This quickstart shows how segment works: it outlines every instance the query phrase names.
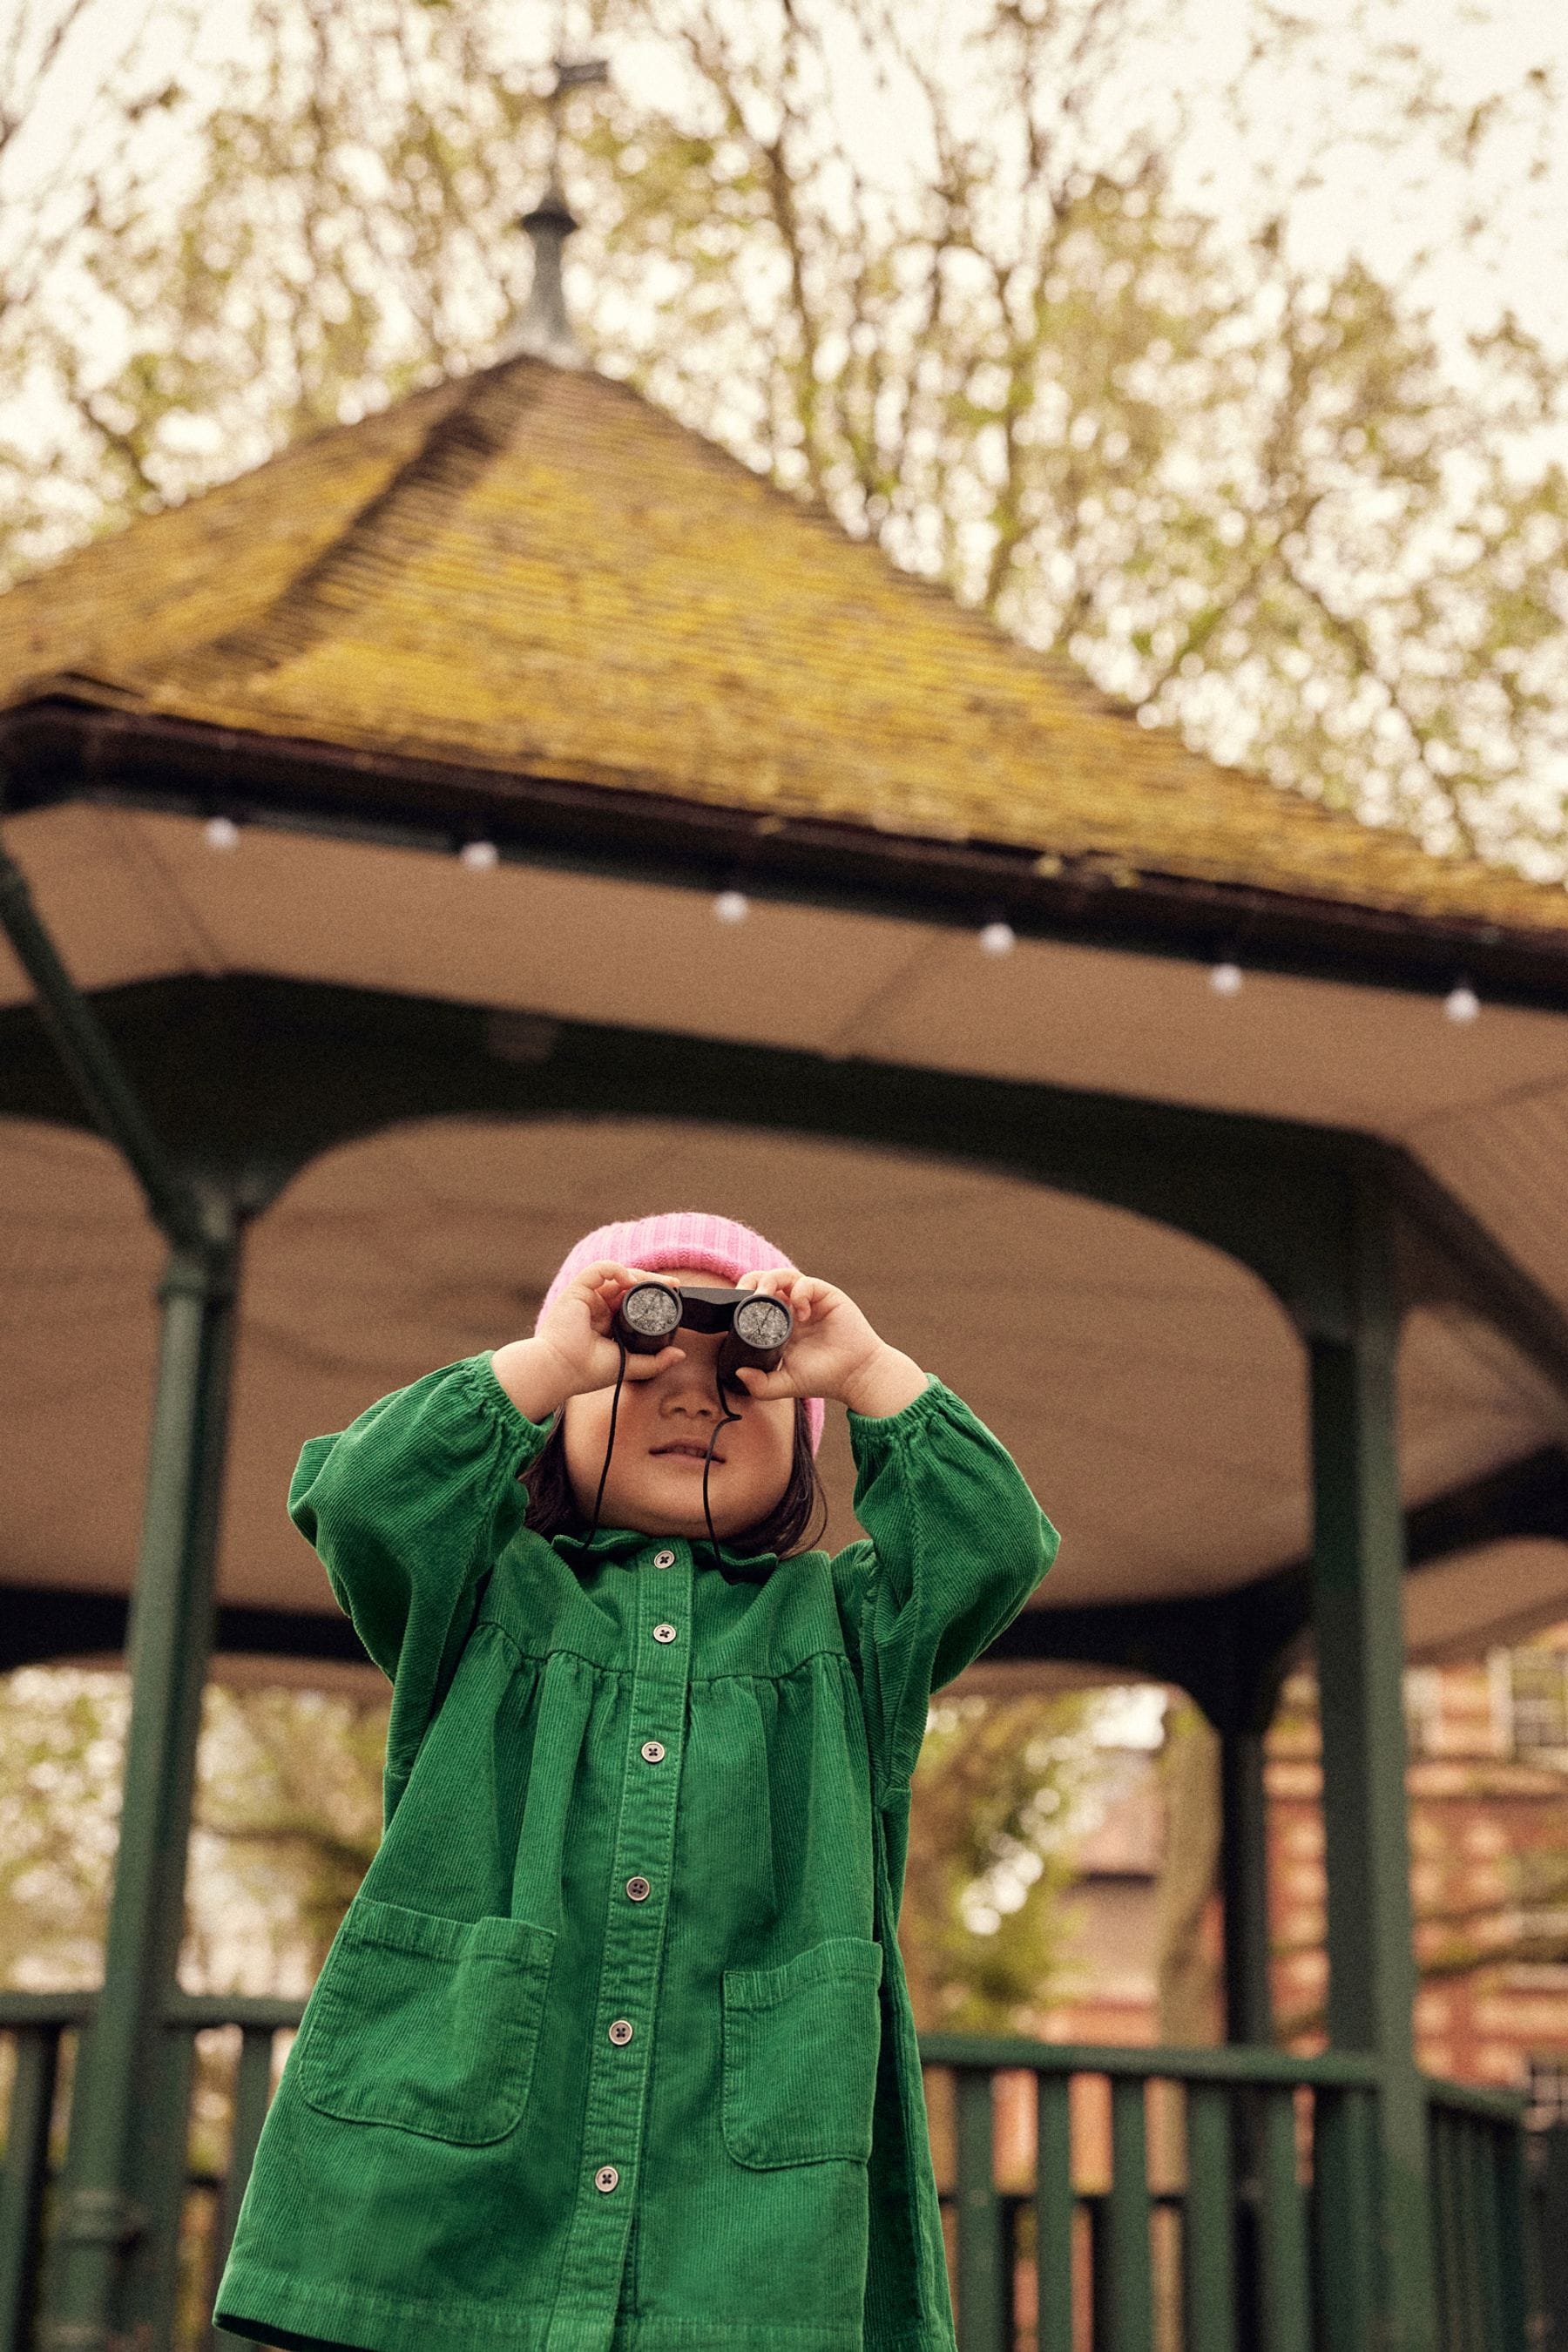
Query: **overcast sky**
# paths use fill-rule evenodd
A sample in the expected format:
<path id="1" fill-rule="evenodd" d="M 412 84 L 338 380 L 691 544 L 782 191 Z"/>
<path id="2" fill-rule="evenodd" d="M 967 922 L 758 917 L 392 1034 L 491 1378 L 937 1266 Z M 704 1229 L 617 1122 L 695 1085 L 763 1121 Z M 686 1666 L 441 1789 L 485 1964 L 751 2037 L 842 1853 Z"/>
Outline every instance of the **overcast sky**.
<path id="1" fill-rule="evenodd" d="M 1370 141 L 1384 129 L 1376 102 L 1355 89 L 1365 50 L 1352 29 L 1359 0 L 1295 0 L 1295 14 L 1313 29 L 1310 63 L 1299 53 L 1263 71 L 1255 83 L 1256 133 L 1240 143 L 1218 110 L 1215 96 L 1236 70 L 1257 17 L 1252 0 L 1173 0 L 1157 13 L 1170 29 L 1141 49 L 1135 81 L 1145 94 L 1180 89 L 1194 103 L 1201 133 L 1181 158 L 1184 176 L 1223 211 L 1259 202 L 1260 173 L 1274 162 L 1288 174 L 1331 121 L 1347 132 L 1321 189 L 1294 215 L 1300 248 L 1331 263 L 1354 243 L 1388 268 L 1457 220 L 1458 176 L 1437 161 L 1426 142 L 1405 134 L 1393 152 L 1378 153 Z M 1450 96 L 1470 104 L 1522 86 L 1531 69 L 1545 68 L 1558 88 L 1556 130 L 1545 174 L 1530 184 L 1517 136 L 1497 138 L 1479 184 L 1489 225 L 1478 256 L 1461 258 L 1452 237 L 1433 290 L 1454 319 L 1481 317 L 1501 296 L 1542 332 L 1563 333 L 1564 221 L 1568 221 L 1568 7 L 1560 0 L 1370 0 L 1376 22 L 1408 39 L 1436 68 Z M 58 160 L 81 133 L 81 115 L 104 59 L 122 36 L 131 14 L 123 0 L 98 0 L 76 32 L 47 115 L 31 125 L 5 177 L 15 195 L 17 179 Z M 521 0 L 496 10 L 497 37 L 519 65 L 544 65 L 555 45 L 563 14 L 571 44 L 572 0 Z M 868 160 L 894 181 L 911 163 L 899 113 L 861 99 L 846 68 L 846 121 Z M 674 94 L 673 74 L 658 43 L 624 40 L 611 47 L 611 69 L 622 86 L 659 100 Z M 243 47 L 246 0 L 204 0 L 200 49 L 209 60 Z M 200 82 L 200 58 L 190 55 L 181 11 L 153 0 L 151 24 L 165 33 L 167 69 Z M 905 22 L 928 5 L 957 58 L 965 0 L 907 0 Z M 0 0 L 1 23 L 24 0 Z"/>

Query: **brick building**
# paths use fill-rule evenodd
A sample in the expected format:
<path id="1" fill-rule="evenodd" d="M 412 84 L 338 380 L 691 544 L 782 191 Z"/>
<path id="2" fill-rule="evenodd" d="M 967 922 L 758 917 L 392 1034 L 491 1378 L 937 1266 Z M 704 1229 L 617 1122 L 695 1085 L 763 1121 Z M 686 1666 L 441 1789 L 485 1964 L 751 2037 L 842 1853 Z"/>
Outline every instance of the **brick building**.
<path id="1" fill-rule="evenodd" d="M 1479 1659 L 1411 1668 L 1406 1676 L 1413 1889 L 1421 1986 L 1415 2012 L 1418 2056 L 1426 2071 L 1462 2082 L 1529 2087 L 1539 2121 L 1568 2116 L 1568 1622 Z M 1156 1897 L 1166 1825 L 1156 1759 L 1121 1758 L 1116 1791 L 1079 1851 L 1073 1990 L 1041 2020 L 1052 2038 L 1081 2042 L 1156 2042 L 1158 2032 Z M 1268 1745 L 1267 1784 L 1273 1996 L 1279 2036 L 1301 2052 L 1323 2047 L 1325 1882 L 1314 1681 L 1300 1673 L 1289 1679 Z M 1217 1978 L 1222 1944 L 1217 1896 L 1202 1931 Z"/>

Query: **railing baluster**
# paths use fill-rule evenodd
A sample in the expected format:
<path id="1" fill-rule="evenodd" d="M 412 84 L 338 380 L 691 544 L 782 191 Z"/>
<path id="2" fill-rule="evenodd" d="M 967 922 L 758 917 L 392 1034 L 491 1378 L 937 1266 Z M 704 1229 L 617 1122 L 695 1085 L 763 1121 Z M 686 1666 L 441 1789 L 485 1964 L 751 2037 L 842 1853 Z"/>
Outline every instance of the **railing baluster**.
<path id="1" fill-rule="evenodd" d="M 1550 2332 L 1544 2339 L 1543 2352 L 1568 2352 L 1568 2121 L 1549 2126 L 1544 2133 L 1534 2232 L 1540 2310 Z"/>
<path id="2" fill-rule="evenodd" d="M 1430 2114 L 1432 2189 L 1440 2330 L 1444 2346 L 1463 2352 L 1462 2228 L 1456 2168 L 1456 2118 L 1436 2106 Z"/>
<path id="3" fill-rule="evenodd" d="M 1070 2077 L 1040 2074 L 1037 2078 L 1037 2169 L 1035 2200 L 1037 2352 L 1074 2352 L 1073 2213 L 1074 2206 L 1071 2153 Z"/>
<path id="4" fill-rule="evenodd" d="M 1262 2094 L 1260 2270 L 1261 2339 L 1268 2352 L 1311 2352 L 1310 2286 L 1305 2204 L 1298 2175 L 1294 2093 L 1289 2086 L 1271 2086 Z"/>
<path id="5" fill-rule="evenodd" d="M 992 2073 L 974 2067 L 957 2071 L 957 2322 L 962 2352 L 1012 2352 L 1005 2344 L 1010 2299 L 1005 2289 L 1001 2205 L 994 2180 Z"/>
<path id="6" fill-rule="evenodd" d="M 16 2068 L 6 2134 L 5 2166 L 0 2179 L 0 2352 L 25 2352 L 40 2261 L 40 2227 L 47 2169 L 49 2132 L 58 2074 L 60 2029 L 53 2024 L 16 2029 Z"/>
<path id="7" fill-rule="evenodd" d="M 214 2301 L 233 2240 L 240 2208 L 270 2101 L 274 2032 L 270 2027 L 246 2027 L 243 2033 L 235 2082 L 229 2152 L 214 2238 L 208 2308 Z M 243 2340 L 215 2326 L 208 2330 L 210 2352 L 222 2352 Z"/>
<path id="8" fill-rule="evenodd" d="M 1505 2128 L 1493 2136 L 1496 2170 L 1495 2188 L 1500 2289 L 1500 2340 L 1503 2352 L 1526 2352 L 1530 2328 L 1526 2211 L 1527 2206 L 1526 2160 L 1522 2132 Z"/>
<path id="9" fill-rule="evenodd" d="M 173 2342 L 179 2283 L 178 2253 L 189 2170 L 189 2112 L 195 2035 L 181 2024 L 161 2028 L 145 2110 L 140 2120 L 138 2172 L 146 2222 L 132 2251 L 126 2276 L 126 2302 L 132 2330 L 140 2327 L 147 2343 L 162 2347 Z"/>
<path id="10" fill-rule="evenodd" d="M 1446 2178 L 1447 2326 L 1449 2343 L 1444 2352 L 1474 2352 L 1469 2299 L 1471 2269 L 1467 2188 L 1464 2161 L 1465 2118 L 1452 2112 L 1444 2117 L 1444 2168 Z"/>
<path id="11" fill-rule="evenodd" d="M 1183 2244 L 1187 2352 L 1236 2352 L 1235 2191 L 1229 2093 L 1219 2085 L 1194 2084 L 1186 2099 L 1187 2182 Z"/>
<path id="12" fill-rule="evenodd" d="M 1112 2158 L 1107 2252 L 1111 2332 L 1110 2344 L 1095 2352 L 1152 2352 L 1152 2296 L 1144 2079 L 1135 2076 L 1114 2078 L 1111 2087 Z"/>
<path id="13" fill-rule="evenodd" d="M 1373 2321 L 1373 2247 L 1371 2226 L 1372 2129 L 1369 2093 L 1358 2088 L 1314 2093 L 1314 2219 L 1325 2352 L 1363 2352 L 1372 2335 Z"/>
<path id="14" fill-rule="evenodd" d="M 1468 2128 L 1478 2257 L 1478 2299 L 1480 2326 L 1479 2342 L 1485 2352 L 1503 2352 L 1502 2310 L 1500 2286 L 1496 2175 L 1492 2126 L 1478 2120 Z"/>
<path id="15" fill-rule="evenodd" d="M 1456 2118 L 1454 2135 L 1454 2167 L 1458 2222 L 1458 2263 L 1460 2285 L 1458 2341 L 1460 2352 L 1487 2352 L 1481 2277 L 1482 2240 L 1476 2174 L 1473 2159 L 1474 2120 L 1466 2115 Z"/>

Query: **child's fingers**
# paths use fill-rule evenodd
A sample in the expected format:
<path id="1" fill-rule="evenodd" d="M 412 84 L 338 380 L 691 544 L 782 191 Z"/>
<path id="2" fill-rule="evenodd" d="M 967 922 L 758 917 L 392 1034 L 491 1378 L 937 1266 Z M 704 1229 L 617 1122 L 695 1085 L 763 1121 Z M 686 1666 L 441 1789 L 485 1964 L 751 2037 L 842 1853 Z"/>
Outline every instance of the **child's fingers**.
<path id="1" fill-rule="evenodd" d="M 754 1289 L 761 1294 L 779 1297 L 789 1307 L 795 1321 L 799 1323 L 810 1319 L 812 1295 L 826 1286 L 794 1268 L 781 1267 L 751 1272 L 742 1276 L 737 1287 Z"/>
<path id="2" fill-rule="evenodd" d="M 737 1368 L 737 1376 L 744 1384 L 747 1393 L 761 1401 L 793 1395 L 796 1393 L 792 1379 L 781 1369 L 768 1373 L 757 1366 L 744 1365 Z"/>
<path id="3" fill-rule="evenodd" d="M 602 1307 L 612 1310 L 625 1295 L 641 1282 L 661 1279 L 640 1269 L 629 1268 L 615 1261 L 600 1261 L 584 1269 L 572 1286 L 592 1308 Z"/>
<path id="4" fill-rule="evenodd" d="M 657 1356 L 640 1356 L 628 1352 L 626 1359 L 626 1377 L 635 1380 L 644 1380 L 653 1377 L 674 1363 L 684 1360 L 686 1350 L 670 1344 L 661 1349 Z"/>
<path id="5" fill-rule="evenodd" d="M 664 1277 L 639 1268 L 629 1267 L 618 1261 L 597 1261 L 582 1270 L 575 1279 L 574 1286 L 587 1290 L 628 1289 L 644 1281 L 662 1281 Z"/>

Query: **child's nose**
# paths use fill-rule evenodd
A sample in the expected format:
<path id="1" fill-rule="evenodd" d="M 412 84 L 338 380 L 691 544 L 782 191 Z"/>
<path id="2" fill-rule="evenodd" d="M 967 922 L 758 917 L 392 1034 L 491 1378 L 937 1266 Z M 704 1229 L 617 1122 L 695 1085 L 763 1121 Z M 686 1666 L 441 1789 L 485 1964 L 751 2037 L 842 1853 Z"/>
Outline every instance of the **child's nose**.
<path id="1" fill-rule="evenodd" d="M 689 1410 L 697 1410 L 710 1417 L 715 1417 L 719 1410 L 716 1390 L 715 1362 L 712 1356 L 701 1357 L 691 1351 L 683 1361 L 672 1366 L 666 1377 L 668 1382 L 667 1402 L 679 1403 Z"/>

